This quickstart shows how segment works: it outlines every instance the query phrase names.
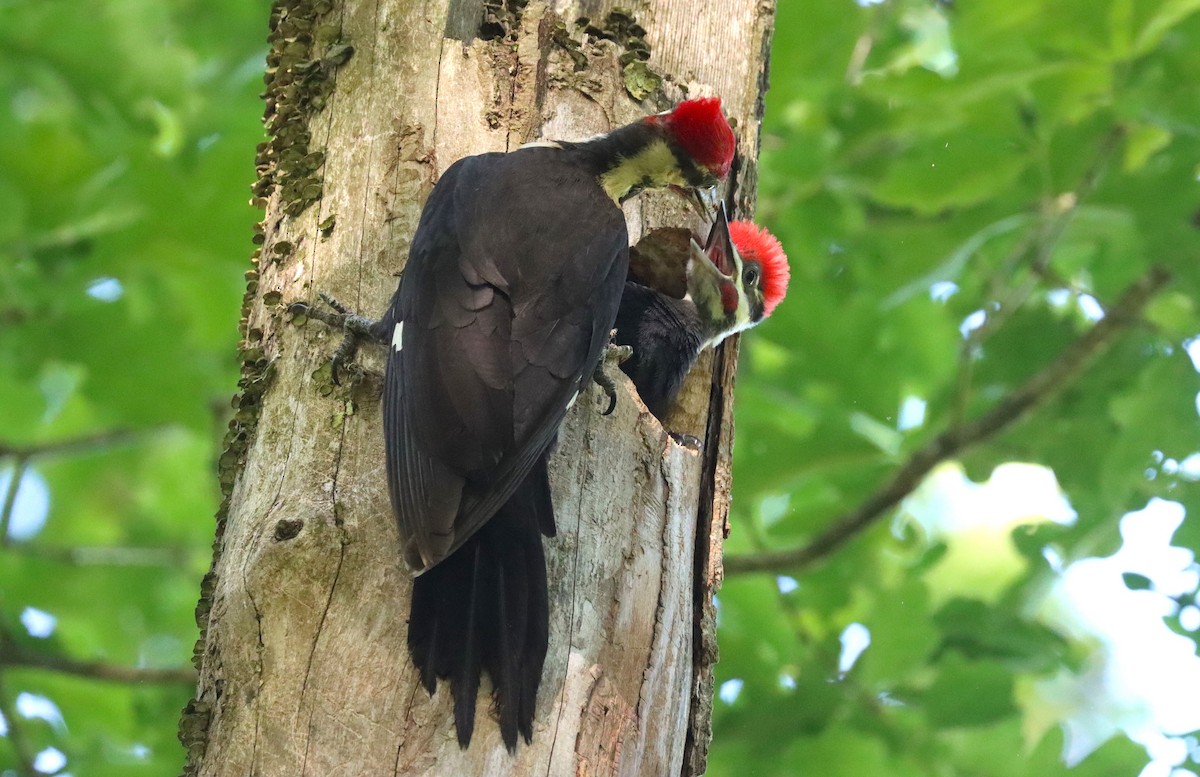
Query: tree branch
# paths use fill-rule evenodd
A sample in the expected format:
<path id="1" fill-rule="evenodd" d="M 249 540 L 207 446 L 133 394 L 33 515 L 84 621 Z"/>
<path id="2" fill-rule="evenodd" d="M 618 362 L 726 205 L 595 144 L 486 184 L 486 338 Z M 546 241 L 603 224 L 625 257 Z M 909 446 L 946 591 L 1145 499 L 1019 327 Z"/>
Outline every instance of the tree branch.
<path id="1" fill-rule="evenodd" d="M 28 456 L 18 455 L 10 473 L 10 477 L 0 509 L 0 546 L 8 545 L 9 541 L 9 528 L 14 510 L 16 497 L 29 463 Z"/>
<path id="2" fill-rule="evenodd" d="M 0 621 L 0 668 L 12 668 L 21 667 L 47 670 L 102 681 L 133 683 L 196 683 L 196 672 L 191 668 L 137 668 L 90 661 L 81 661 L 57 655 L 51 655 L 32 650 L 18 643 L 10 630 Z"/>
<path id="3" fill-rule="evenodd" d="M 1168 270 L 1156 266 L 1127 288 L 1105 317 L 1068 347 L 1058 358 L 975 420 L 959 424 L 939 434 L 915 452 L 887 481 L 856 508 L 840 517 L 805 546 L 778 551 L 732 556 L 725 559 L 725 573 L 730 574 L 765 571 L 794 571 L 822 559 L 863 531 L 912 492 L 936 465 L 992 437 L 1017 422 L 1068 386 L 1102 353 L 1113 343 L 1119 333 L 1139 321 L 1146 304 L 1171 280 Z"/>
<path id="4" fill-rule="evenodd" d="M 76 438 L 33 445 L 19 445 L 0 441 L 0 458 L 9 457 L 28 460 L 36 457 L 74 454 L 88 452 L 99 449 L 105 449 L 136 442 L 141 438 L 149 435 L 157 430 L 140 430 L 116 429 L 100 432 Z"/>
<path id="5" fill-rule="evenodd" d="M 99 546 L 65 547 L 39 544 L 10 542 L 5 549 L 10 553 L 47 560 L 73 567 L 99 566 L 172 568 L 186 564 L 192 554 L 182 547 L 115 547 Z"/>
<path id="6" fill-rule="evenodd" d="M 0 654 L 0 664 L 9 667 L 22 667 L 46 670 L 101 681 L 124 683 L 163 683 L 194 684 L 196 680 L 196 671 L 189 667 L 171 668 L 146 668 L 130 667 L 99 662 L 80 661 L 59 656 L 41 654 L 24 648 L 9 645 L 7 650 Z"/>
<path id="7" fill-rule="evenodd" d="M 1036 227 L 1028 232 L 1016 243 L 988 283 L 994 290 L 987 295 L 994 298 L 994 309 L 988 312 L 982 324 L 964 337 L 960 350 L 957 384 L 951 419 L 955 426 L 965 421 L 974 369 L 974 357 L 985 341 L 1008 322 L 1028 301 L 1040 285 L 1052 275 L 1050 263 L 1059 241 L 1077 214 L 1079 206 L 1094 192 L 1126 133 L 1123 127 L 1117 125 L 1103 138 L 1095 157 L 1083 174 L 1074 189 L 1044 202 L 1041 207 L 1042 212 Z M 1020 266 L 1027 262 L 1030 276 L 1015 286 L 1008 286 Z M 1065 280 L 1059 279 L 1059 286 L 1071 288 Z"/>

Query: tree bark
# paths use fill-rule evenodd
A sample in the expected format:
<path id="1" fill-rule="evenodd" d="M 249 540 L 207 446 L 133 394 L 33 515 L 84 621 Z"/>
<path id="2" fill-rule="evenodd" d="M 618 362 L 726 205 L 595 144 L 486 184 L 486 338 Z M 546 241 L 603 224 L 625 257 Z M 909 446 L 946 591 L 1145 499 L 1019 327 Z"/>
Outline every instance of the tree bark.
<path id="1" fill-rule="evenodd" d="M 191 775 L 684 775 L 702 773 L 708 743 L 715 641 L 711 599 L 720 577 L 720 547 L 726 527 L 732 430 L 730 397 L 736 345 L 703 362 L 668 427 L 703 439 L 700 453 L 678 446 L 621 380 L 617 411 L 604 418 L 596 391 L 580 399 L 564 426 L 550 472 L 559 532 L 546 542 L 551 602 L 550 646 L 539 694 L 533 744 L 508 755 L 491 718 L 484 682 L 472 746 L 458 749 L 446 685 L 431 700 L 422 689 L 404 645 L 410 578 L 402 564 L 386 491 L 379 402 L 381 354 L 366 349 L 359 357 L 368 374 L 352 386 L 336 387 L 329 380 L 328 360 L 341 335 L 313 322 L 292 319 L 285 305 L 327 291 L 366 315 L 379 315 L 393 291 L 423 204 L 439 173 L 462 155 L 508 150 L 538 138 L 580 139 L 668 107 L 687 94 L 719 94 L 739 136 L 739 154 L 729 188 L 729 203 L 747 215 L 754 197 L 759 120 L 774 3 L 759 0 L 641 0 L 624 12 L 607 3 L 491 6 L 467 0 L 286 0 L 273 9 L 266 120 L 271 141 L 260 148 L 257 194 L 266 209 L 245 301 L 242 387 L 220 468 L 224 494 L 211 569 L 200 600 L 199 686 L 180 723 Z M 632 238 L 657 225 L 695 224 L 678 197 L 645 194 L 626 207 Z"/>

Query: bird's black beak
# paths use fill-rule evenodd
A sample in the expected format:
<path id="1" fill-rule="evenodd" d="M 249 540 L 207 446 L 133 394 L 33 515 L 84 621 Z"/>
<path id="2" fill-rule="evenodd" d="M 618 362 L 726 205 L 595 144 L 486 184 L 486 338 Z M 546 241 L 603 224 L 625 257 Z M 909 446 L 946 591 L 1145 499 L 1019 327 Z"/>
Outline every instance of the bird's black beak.
<path id="1" fill-rule="evenodd" d="M 692 189 L 689 201 L 693 208 L 705 223 L 714 219 L 714 214 L 720 201 L 717 192 L 717 187 L 696 188 Z"/>
<path id="2" fill-rule="evenodd" d="M 704 252 L 715 267 L 724 275 L 728 277 L 733 276 L 735 272 L 735 263 L 732 254 L 733 246 L 729 230 L 729 224 L 724 203 L 720 201 L 715 207 L 716 212 L 714 220 L 704 247 Z"/>
<path id="3" fill-rule="evenodd" d="M 737 321 L 737 313 L 746 297 L 738 282 L 740 273 L 741 261 L 731 237 L 728 218 L 723 203 L 718 208 L 707 238 L 703 246 L 694 235 L 690 244 L 690 255 L 687 267 L 688 292 L 706 325 L 716 333 L 728 334 Z"/>

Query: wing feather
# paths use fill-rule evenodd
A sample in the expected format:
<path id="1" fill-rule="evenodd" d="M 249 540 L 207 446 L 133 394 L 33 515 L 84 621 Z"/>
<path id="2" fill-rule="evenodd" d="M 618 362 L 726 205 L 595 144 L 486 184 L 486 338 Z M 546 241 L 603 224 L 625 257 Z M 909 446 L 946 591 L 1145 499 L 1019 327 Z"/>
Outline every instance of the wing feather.
<path id="1" fill-rule="evenodd" d="M 585 385 L 600 357 L 615 317 L 628 264 L 627 236 L 623 215 L 592 177 L 571 163 L 564 150 L 538 148 L 465 158 L 451 166 L 431 193 L 412 243 L 408 266 L 385 319 L 403 324 L 399 349 L 393 348 L 388 359 L 384 403 L 390 494 L 407 560 L 419 573 L 442 560 L 490 519 L 541 460 L 535 475 L 545 495 L 544 455 L 554 439 L 572 398 Z M 553 531 L 553 514 L 538 515 L 538 524 Z"/>

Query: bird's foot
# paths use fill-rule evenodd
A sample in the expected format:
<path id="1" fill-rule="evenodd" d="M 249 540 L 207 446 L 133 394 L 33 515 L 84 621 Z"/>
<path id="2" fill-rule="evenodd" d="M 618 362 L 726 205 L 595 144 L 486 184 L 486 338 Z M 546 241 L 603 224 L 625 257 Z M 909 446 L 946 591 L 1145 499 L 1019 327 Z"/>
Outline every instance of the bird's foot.
<path id="1" fill-rule="evenodd" d="M 608 406 L 602 415 L 609 415 L 615 410 L 617 399 L 617 394 L 615 381 L 609 375 L 606 368 L 617 366 L 629 358 L 633 352 L 632 347 L 625 345 L 617 345 L 611 342 L 606 347 L 602 357 L 593 374 L 593 380 L 603 390 L 609 401 Z M 616 334 L 614 329 L 609 338 Z"/>
<path id="2" fill-rule="evenodd" d="M 325 292 L 319 292 L 320 297 L 332 310 L 311 306 L 303 302 L 296 302 L 289 306 L 289 311 L 296 315 L 304 315 L 322 322 L 331 328 L 343 330 L 344 336 L 331 358 L 331 380 L 336 385 L 341 385 L 340 375 L 343 370 L 352 372 L 359 368 L 353 363 L 362 342 L 383 342 L 374 330 L 375 321 L 354 313 L 345 305 Z"/>

